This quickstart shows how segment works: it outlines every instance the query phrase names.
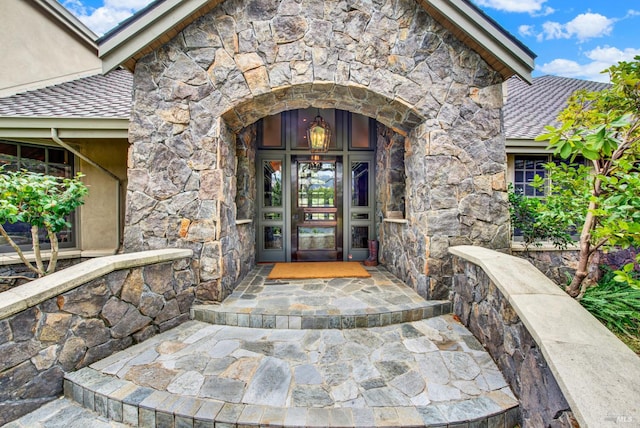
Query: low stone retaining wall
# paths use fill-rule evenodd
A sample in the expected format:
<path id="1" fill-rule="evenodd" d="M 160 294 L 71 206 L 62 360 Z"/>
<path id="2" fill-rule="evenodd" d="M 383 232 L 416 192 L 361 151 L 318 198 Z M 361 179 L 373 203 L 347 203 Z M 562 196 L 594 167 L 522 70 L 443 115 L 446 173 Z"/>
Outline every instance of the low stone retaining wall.
<path id="1" fill-rule="evenodd" d="M 453 309 L 467 327 L 491 354 L 519 400 L 522 411 L 523 427 L 570 427 L 575 420 L 583 427 L 604 427 L 637 426 L 640 421 L 640 408 L 637 401 L 640 396 L 640 358 L 583 308 L 528 262 L 522 259 L 479 247 L 461 246 L 449 248 L 454 258 Z"/>
<path id="2" fill-rule="evenodd" d="M 526 251 L 520 246 L 512 247 L 511 251 L 513 255 L 527 260 L 554 282 L 561 285 L 565 285 L 575 272 L 578 266 L 579 250 L 575 249 L 569 249 L 563 250 L 547 247 L 533 247 Z M 588 278 L 590 280 L 596 282 L 602 277 L 602 271 L 598 268 L 601 266 L 607 266 L 613 270 L 615 270 L 626 264 L 634 261 L 639 249 L 630 248 L 611 251 L 607 253 L 600 251 L 595 254 Z"/>
<path id="3" fill-rule="evenodd" d="M 190 307 L 195 297 L 195 280 L 190 266 L 191 250 L 167 249 L 102 257 L 78 264 L 0 294 L 0 426 L 62 395 L 64 373 L 81 368 L 188 320 Z"/>

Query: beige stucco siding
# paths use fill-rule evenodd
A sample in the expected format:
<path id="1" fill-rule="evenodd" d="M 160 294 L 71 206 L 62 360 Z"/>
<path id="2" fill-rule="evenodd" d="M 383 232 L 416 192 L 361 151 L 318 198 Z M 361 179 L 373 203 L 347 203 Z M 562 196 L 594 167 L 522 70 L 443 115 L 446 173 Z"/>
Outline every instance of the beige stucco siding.
<path id="1" fill-rule="evenodd" d="M 86 175 L 83 180 L 89 187 L 89 193 L 85 201 L 85 205 L 81 207 L 79 218 L 79 239 L 77 243 L 78 247 L 83 250 L 109 250 L 118 248 L 118 232 L 119 224 L 116 212 L 118 206 L 116 180 L 104 172 L 80 159 L 76 161 L 77 170 Z M 126 187 L 128 142 L 124 140 L 116 140 L 84 141 L 73 146 L 79 147 L 79 151 L 90 159 L 119 177 L 122 181 L 120 192 L 120 214 L 121 220 L 124 212 L 124 198 Z"/>
<path id="2" fill-rule="evenodd" d="M 2 21 L 0 28 L 0 56 L 4 64 L 0 69 L 0 96 L 6 96 L 29 89 L 33 89 L 91 74 L 97 74 L 101 69 L 101 62 L 97 57 L 96 49 L 83 41 L 49 15 L 45 14 L 35 2 L 22 0 L 1 0 L 0 5 L 0 14 Z"/>

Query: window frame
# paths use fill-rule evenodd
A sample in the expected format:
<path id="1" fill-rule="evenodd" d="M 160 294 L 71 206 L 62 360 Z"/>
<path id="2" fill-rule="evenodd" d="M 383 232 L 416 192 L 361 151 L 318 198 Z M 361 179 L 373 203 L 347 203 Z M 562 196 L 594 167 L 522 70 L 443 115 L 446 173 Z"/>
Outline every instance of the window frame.
<path id="1" fill-rule="evenodd" d="M 36 162 L 44 165 L 44 171 L 36 170 L 34 172 L 55 175 L 70 178 L 74 176 L 76 168 L 76 158 L 70 151 L 58 146 L 0 139 L 0 166 L 15 164 L 10 170 L 15 170 L 24 169 L 28 171 L 34 171 L 33 164 L 29 166 L 29 163 Z M 77 247 L 79 228 L 77 220 L 78 216 L 74 211 L 69 217 L 70 228 L 58 233 L 59 245 L 59 249 L 68 249 Z M 25 148 L 42 149 L 44 152 L 44 160 L 33 159 L 22 156 Z M 47 238 L 46 231 L 40 230 L 41 239 L 40 244 L 41 249 L 45 250 L 49 250 L 51 246 Z M 63 156 L 63 163 L 51 161 L 51 150 L 62 152 Z M 15 251 L 8 243 L 4 244 L 0 244 L 0 254 L 4 254 L 11 253 Z M 18 245 L 23 250 L 31 250 L 33 247 L 29 232 L 26 242 Z M 4 150 L 4 145 L 9 145 L 16 146 L 15 156 L 12 154 L 7 155 Z M 67 233 L 70 237 L 66 239 L 60 239 L 60 234 Z M 54 173 L 57 171 L 64 171 L 64 175 Z M 31 162 L 27 162 L 22 159 L 30 159 Z M 14 162 L 11 162 L 11 157 L 14 157 Z M 14 228 L 21 223 L 16 223 Z M 57 166 L 61 167 L 54 169 Z"/>

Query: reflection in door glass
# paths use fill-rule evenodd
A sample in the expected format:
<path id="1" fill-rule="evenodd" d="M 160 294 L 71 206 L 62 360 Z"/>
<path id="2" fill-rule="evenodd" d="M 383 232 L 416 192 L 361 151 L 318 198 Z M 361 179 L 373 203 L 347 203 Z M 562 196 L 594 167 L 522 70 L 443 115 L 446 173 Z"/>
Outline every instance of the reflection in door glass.
<path id="1" fill-rule="evenodd" d="M 352 162 L 351 166 L 352 196 L 352 206 L 357 207 L 364 207 L 368 206 L 368 186 L 369 166 L 369 162 Z"/>
<path id="2" fill-rule="evenodd" d="M 264 207 L 282 207 L 282 177 L 281 173 L 282 169 L 282 162 L 278 160 L 263 161 L 264 185 Z"/>
<path id="3" fill-rule="evenodd" d="M 352 226 L 352 248 L 359 248 L 357 249 L 367 248 L 368 232 L 368 226 Z"/>
<path id="4" fill-rule="evenodd" d="M 302 208 L 310 208 L 335 207 L 335 163 L 331 162 L 300 162 L 298 165 L 298 206 Z"/>
<path id="5" fill-rule="evenodd" d="M 336 232 L 334 227 L 298 227 L 298 250 L 336 250 L 336 242 L 335 238 Z"/>
<path id="6" fill-rule="evenodd" d="M 264 249 L 283 249 L 282 232 L 282 228 L 278 226 L 270 226 L 264 228 Z"/>

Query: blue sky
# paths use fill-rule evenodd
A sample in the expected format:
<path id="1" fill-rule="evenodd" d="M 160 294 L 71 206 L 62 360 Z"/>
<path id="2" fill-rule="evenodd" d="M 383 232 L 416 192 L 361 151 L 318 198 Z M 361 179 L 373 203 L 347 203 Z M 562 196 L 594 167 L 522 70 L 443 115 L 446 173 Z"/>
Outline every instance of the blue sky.
<path id="1" fill-rule="evenodd" d="M 471 0 L 479 7 L 537 54 L 535 76 L 550 74 L 590 80 L 607 81 L 607 76 L 599 73 L 610 65 L 622 60 L 631 60 L 636 55 L 640 55 L 640 30 L 640 1 L 636 0 L 482 0 Z M 97 34 L 103 34 L 136 11 L 148 4 L 151 0 L 59 0 Z"/>

